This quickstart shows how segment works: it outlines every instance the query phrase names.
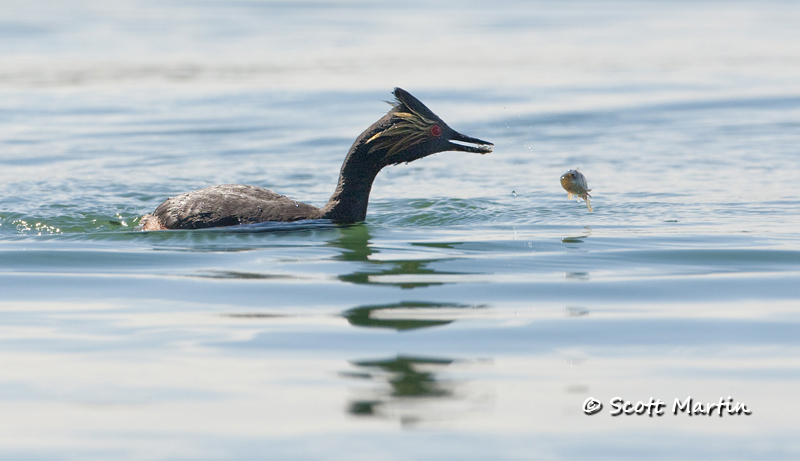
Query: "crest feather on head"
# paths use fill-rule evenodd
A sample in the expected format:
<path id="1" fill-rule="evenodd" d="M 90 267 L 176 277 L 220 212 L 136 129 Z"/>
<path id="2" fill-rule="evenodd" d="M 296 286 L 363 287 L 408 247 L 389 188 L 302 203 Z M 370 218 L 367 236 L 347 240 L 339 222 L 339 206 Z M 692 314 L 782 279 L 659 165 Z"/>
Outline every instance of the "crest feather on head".
<path id="1" fill-rule="evenodd" d="M 423 114 L 421 108 L 414 108 L 400 100 L 400 94 L 413 98 L 410 94 L 401 89 L 395 88 L 395 102 L 389 102 L 393 107 L 392 112 L 392 124 L 386 129 L 377 133 L 365 143 L 370 144 L 374 142 L 368 153 L 388 149 L 385 157 L 390 157 L 396 153 L 410 148 L 424 141 L 430 134 L 430 128 L 438 123 L 427 114 Z M 427 110 L 423 104 L 413 99 L 417 103 Z"/>

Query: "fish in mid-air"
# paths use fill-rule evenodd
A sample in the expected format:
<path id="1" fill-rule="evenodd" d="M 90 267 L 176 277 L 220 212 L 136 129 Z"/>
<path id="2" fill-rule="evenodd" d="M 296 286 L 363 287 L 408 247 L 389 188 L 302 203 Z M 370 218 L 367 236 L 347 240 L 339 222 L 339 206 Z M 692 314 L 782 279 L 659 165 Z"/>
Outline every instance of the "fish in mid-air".
<path id="1" fill-rule="evenodd" d="M 568 199 L 572 199 L 573 195 L 582 198 L 586 203 L 587 207 L 590 212 L 594 212 L 593 211 L 589 197 L 591 197 L 586 179 L 584 175 L 576 169 L 574 170 L 570 170 L 560 177 L 561 186 L 568 192 Z"/>

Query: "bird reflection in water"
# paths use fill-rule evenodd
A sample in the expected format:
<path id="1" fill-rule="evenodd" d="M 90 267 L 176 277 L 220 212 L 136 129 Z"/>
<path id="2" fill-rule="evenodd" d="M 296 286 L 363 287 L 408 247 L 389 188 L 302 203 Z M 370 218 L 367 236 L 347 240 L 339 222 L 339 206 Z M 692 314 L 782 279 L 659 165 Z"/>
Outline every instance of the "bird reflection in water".
<path id="1" fill-rule="evenodd" d="M 342 316 L 346 318 L 351 325 L 364 327 L 393 329 L 401 331 L 429 327 L 448 325 L 458 318 L 459 310 L 466 309 L 481 309 L 487 307 L 482 305 L 471 306 L 462 304 L 451 303 L 405 302 L 383 305 L 361 306 L 343 312 Z"/>
<path id="2" fill-rule="evenodd" d="M 347 408 L 348 413 L 355 416 L 399 420 L 404 427 L 411 427 L 426 422 L 460 419 L 464 413 L 482 409 L 492 399 L 485 393 L 475 393 L 469 383 L 445 378 L 441 375 L 457 363 L 467 363 L 450 359 L 429 358 L 399 355 L 385 360 L 367 360 L 350 362 L 358 371 L 340 373 L 345 377 L 368 380 L 379 385 L 357 390 L 358 396 L 350 402 Z"/>
<path id="3" fill-rule="evenodd" d="M 432 269 L 428 266 L 443 259 L 404 260 L 379 260 L 370 257 L 379 253 L 370 242 L 371 236 L 366 225 L 362 224 L 346 226 L 340 227 L 341 236 L 327 244 L 344 250 L 334 259 L 350 262 L 360 262 L 366 264 L 359 266 L 360 270 L 337 276 L 342 281 L 357 284 L 369 284 L 395 286 L 404 289 L 411 289 L 438 285 L 442 285 L 446 282 L 435 281 L 427 282 L 419 280 L 419 276 L 442 275 L 463 275 L 463 272 L 445 272 Z M 377 281 L 388 276 L 406 276 L 411 274 L 417 280 L 405 282 Z"/>
<path id="4" fill-rule="evenodd" d="M 345 377 L 367 380 L 378 385 L 358 389 L 358 396 L 349 403 L 347 413 L 358 416 L 368 416 L 389 419 L 398 419 L 403 426 L 411 426 L 427 421 L 455 419 L 466 411 L 474 410 L 490 400 L 485 393 L 475 393 L 471 383 L 441 378 L 444 372 L 453 373 L 463 366 L 473 366 L 487 361 L 467 361 L 439 358 L 428 358 L 398 355 L 397 357 L 384 360 L 361 360 L 349 362 L 358 370 L 340 373 Z M 393 304 L 362 306 L 347 310 L 341 314 L 353 325 L 371 328 L 384 328 L 405 331 L 450 324 L 455 321 L 460 310 L 487 307 L 448 303 L 414 302 L 402 302 Z"/>

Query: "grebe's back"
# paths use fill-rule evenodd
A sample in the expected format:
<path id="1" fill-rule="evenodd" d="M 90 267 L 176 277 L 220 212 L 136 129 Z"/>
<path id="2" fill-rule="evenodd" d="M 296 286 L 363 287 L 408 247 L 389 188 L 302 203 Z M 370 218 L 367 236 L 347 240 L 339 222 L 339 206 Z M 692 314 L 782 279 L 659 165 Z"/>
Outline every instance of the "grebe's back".
<path id="1" fill-rule="evenodd" d="M 361 134 L 351 147 L 342 165 L 336 189 L 326 205 L 320 208 L 292 200 L 284 196 L 260 187 L 241 185 L 221 185 L 208 187 L 167 199 L 152 213 L 141 217 L 139 230 L 195 229 L 272 221 L 295 221 L 309 219 L 329 219 L 335 222 L 359 222 L 365 219 L 372 184 L 379 171 L 386 166 L 410 162 L 442 151 L 458 151 L 484 154 L 492 151 L 492 143 L 465 136 L 455 131 L 416 98 L 400 88 L 395 88 L 394 94 L 396 98 L 390 111 Z"/>

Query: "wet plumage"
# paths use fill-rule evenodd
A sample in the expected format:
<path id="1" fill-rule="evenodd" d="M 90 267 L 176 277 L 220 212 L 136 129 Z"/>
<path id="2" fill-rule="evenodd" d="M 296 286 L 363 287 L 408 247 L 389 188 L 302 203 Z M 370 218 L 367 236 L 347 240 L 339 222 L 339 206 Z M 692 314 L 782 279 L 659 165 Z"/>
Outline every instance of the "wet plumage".
<path id="1" fill-rule="evenodd" d="M 300 203 L 262 187 L 242 185 L 217 185 L 169 198 L 156 208 L 153 213 L 142 216 L 139 228 L 143 230 L 195 229 L 274 221 L 294 221 L 310 219 L 324 219 L 344 223 L 364 221 L 366 215 L 370 191 L 376 175 L 385 166 L 410 162 L 442 151 L 457 151 L 484 154 L 492 151 L 492 143 L 462 135 L 454 130 L 411 94 L 399 88 L 394 89 L 395 100 L 390 111 L 361 134 L 351 147 L 342 165 L 337 186 L 329 201 L 322 207 Z"/>

